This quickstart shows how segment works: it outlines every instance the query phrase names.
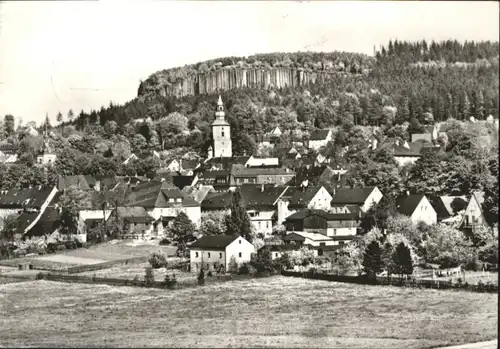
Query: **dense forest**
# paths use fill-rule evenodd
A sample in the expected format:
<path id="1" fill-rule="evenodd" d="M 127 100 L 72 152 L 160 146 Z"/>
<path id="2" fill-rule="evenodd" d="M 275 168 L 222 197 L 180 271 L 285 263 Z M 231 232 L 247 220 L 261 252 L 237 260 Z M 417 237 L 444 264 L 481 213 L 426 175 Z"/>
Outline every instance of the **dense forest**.
<path id="1" fill-rule="evenodd" d="M 322 151 L 347 167 L 351 172 L 350 181 L 356 185 L 378 185 L 383 192 L 396 197 L 407 190 L 432 194 L 469 193 L 474 189 L 489 190 L 494 195 L 494 176 L 498 167 L 498 139 L 492 125 L 467 123 L 471 117 L 483 121 L 489 114 L 498 119 L 499 109 L 499 44 L 489 42 L 408 42 L 394 41 L 379 49 L 373 57 L 342 52 L 326 53 L 281 53 L 219 59 L 159 72 L 174 82 L 201 71 L 213 71 L 229 66 L 305 69 L 317 74 L 323 71 L 333 74 L 334 78 L 280 88 L 236 88 L 221 92 L 225 106 L 226 116 L 232 127 L 233 155 L 256 152 L 256 138 L 272 126 L 278 126 L 287 131 L 280 141 L 282 146 L 316 128 L 335 127 L 335 139 Z M 5 122 L 2 144 L 11 143 L 18 145 L 20 162 L 10 167 L 0 166 L 0 186 L 7 188 L 21 185 L 53 182 L 58 174 L 126 175 L 141 174 L 153 175 L 159 164 L 151 155 L 154 149 L 168 159 L 180 154 L 203 155 L 211 136 L 210 124 L 213 120 L 218 93 L 191 95 L 180 98 L 146 89 L 151 78 L 141 84 L 138 97 L 123 105 L 111 105 L 90 112 L 68 113 L 65 121 L 61 113 L 57 118 L 60 124 L 52 128 L 47 120 L 38 131 L 48 129 L 52 146 L 58 153 L 57 165 L 47 173 L 32 165 L 43 142 L 41 138 L 14 131 L 11 115 Z M 442 127 L 448 134 L 445 154 L 426 156 L 412 168 L 397 169 L 393 158 L 383 149 L 370 152 L 365 149 L 373 127 L 378 127 L 380 140 L 396 138 L 410 140 L 410 133 L 422 131 L 423 126 L 445 122 Z M 124 166 L 122 161 L 133 152 L 141 158 Z M 485 149 L 484 138 L 491 140 Z"/>

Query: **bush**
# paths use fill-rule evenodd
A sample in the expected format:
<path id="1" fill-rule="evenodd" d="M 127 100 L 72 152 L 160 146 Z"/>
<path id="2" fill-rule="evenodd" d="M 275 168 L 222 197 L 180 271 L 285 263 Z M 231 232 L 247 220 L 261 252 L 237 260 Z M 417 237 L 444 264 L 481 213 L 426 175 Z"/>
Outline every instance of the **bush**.
<path id="1" fill-rule="evenodd" d="M 154 276 L 153 269 L 150 267 L 146 267 L 145 270 L 144 282 L 145 286 L 150 286 L 154 284 Z"/>
<path id="2" fill-rule="evenodd" d="M 137 274 L 132 281 L 132 285 L 136 286 L 140 286 L 141 284 L 141 280 L 140 282 L 139 277 Z"/>
<path id="3" fill-rule="evenodd" d="M 152 253 L 149 257 L 149 263 L 153 269 L 156 269 L 164 267 L 168 266 L 167 265 L 167 261 L 165 256 L 161 254 L 157 253 Z"/>
<path id="4" fill-rule="evenodd" d="M 228 272 L 231 273 L 237 273 L 238 271 L 238 265 L 234 256 L 233 255 L 230 259 L 230 261 L 228 267 Z"/>
<path id="5" fill-rule="evenodd" d="M 171 277 L 168 275 L 165 276 L 165 280 L 164 283 L 166 287 L 170 289 L 174 288 L 177 283 L 177 281 L 174 273 L 172 277 Z"/>
<path id="6" fill-rule="evenodd" d="M 37 280 L 43 280 L 45 278 L 45 274 L 43 272 L 39 272 L 38 274 L 37 272 L 36 279 Z"/>
<path id="7" fill-rule="evenodd" d="M 209 270 L 207 274 L 207 277 L 212 277 L 213 275 L 211 270 Z"/>
<path id="8" fill-rule="evenodd" d="M 205 274 L 203 268 L 201 268 L 199 273 L 198 276 L 198 284 L 200 285 L 204 285 L 205 281 Z"/>
<path id="9" fill-rule="evenodd" d="M 257 269 L 252 265 L 249 263 L 243 263 L 239 269 L 238 273 L 241 275 L 254 275 L 257 273 Z"/>
<path id="10" fill-rule="evenodd" d="M 162 245 L 170 245 L 171 243 L 172 242 L 168 239 L 167 238 L 163 238 L 162 241 L 161 239 L 159 244 Z"/>

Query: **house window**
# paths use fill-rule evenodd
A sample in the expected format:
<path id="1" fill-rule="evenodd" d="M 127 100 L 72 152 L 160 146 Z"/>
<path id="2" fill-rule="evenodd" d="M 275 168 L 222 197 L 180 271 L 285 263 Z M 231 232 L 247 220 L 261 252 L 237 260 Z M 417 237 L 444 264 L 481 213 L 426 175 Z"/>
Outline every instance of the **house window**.
<path id="1" fill-rule="evenodd" d="M 266 228 L 269 228 L 269 222 L 266 222 Z"/>
<path id="2" fill-rule="evenodd" d="M 242 253 L 240 251 L 238 255 L 239 257 L 240 259 L 242 257 Z"/>
<path id="3" fill-rule="evenodd" d="M 174 202 L 174 199 L 173 198 L 169 198 L 169 202 Z"/>
<path id="4" fill-rule="evenodd" d="M 241 240 L 239 240 L 239 244 L 241 244 Z"/>
<path id="5" fill-rule="evenodd" d="M 333 234 L 336 235 L 337 233 L 337 229 L 333 229 Z"/>
<path id="6" fill-rule="evenodd" d="M 244 180 L 244 183 L 248 183 L 248 179 L 246 177 Z"/>
<path id="7" fill-rule="evenodd" d="M 321 242 L 320 245 L 321 246 L 326 246 L 326 243 L 325 242 Z"/>
<path id="8" fill-rule="evenodd" d="M 222 258 L 222 253 L 219 253 L 219 258 Z"/>
<path id="9" fill-rule="evenodd" d="M 339 244 L 340 245 L 344 245 L 344 241 L 340 241 Z"/>
<path id="10" fill-rule="evenodd" d="M 177 198 L 176 200 L 177 202 L 181 202 L 183 200 L 181 198 Z"/>
<path id="11" fill-rule="evenodd" d="M 197 251 L 196 253 L 195 251 L 195 257 L 198 257 L 199 256 Z"/>
<path id="12" fill-rule="evenodd" d="M 207 253 L 209 259 L 211 256 L 210 252 Z"/>
<path id="13" fill-rule="evenodd" d="M 221 137 L 224 137 L 225 133 L 224 135 L 224 130 L 222 130 L 221 135 Z"/>
<path id="14" fill-rule="evenodd" d="M 137 223 L 134 223 L 134 227 L 137 226 Z"/>

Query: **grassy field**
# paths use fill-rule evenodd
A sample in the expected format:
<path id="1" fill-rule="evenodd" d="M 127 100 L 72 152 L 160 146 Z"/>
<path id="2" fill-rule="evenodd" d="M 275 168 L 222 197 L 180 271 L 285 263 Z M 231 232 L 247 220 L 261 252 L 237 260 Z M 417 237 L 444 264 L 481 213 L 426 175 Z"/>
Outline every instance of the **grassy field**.
<path id="1" fill-rule="evenodd" d="M 114 278 L 132 280 L 137 275 L 141 281 L 143 280 L 145 272 L 145 268 L 151 265 L 147 262 L 144 263 L 120 265 L 101 270 L 84 272 L 75 275 L 81 275 L 90 276 Z M 154 276 L 156 281 L 161 281 L 165 280 L 165 276 L 175 274 L 177 281 L 190 280 L 196 280 L 196 274 L 184 272 L 174 269 L 159 268 L 153 270 Z M 174 263 L 174 258 L 169 258 L 168 262 Z M 177 257 L 175 260 L 179 260 Z"/>
<path id="2" fill-rule="evenodd" d="M 257 347 L 425 348 L 495 339 L 497 335 L 497 295 L 466 292 L 425 290 L 345 284 L 278 276 L 270 278 L 231 282 L 190 289 L 166 290 L 59 283 L 44 281 L 32 281 L 21 284 L 0 285 L 0 335 L 2 346 L 137 347 Z"/>
<path id="3" fill-rule="evenodd" d="M 158 245 L 158 241 L 146 241 L 142 242 L 136 241 L 116 240 L 111 242 L 96 245 L 86 248 L 65 251 L 54 254 L 49 254 L 41 256 L 27 257 L 5 260 L 1 260 L 0 264 L 6 266 L 16 266 L 20 263 L 30 263 L 38 267 L 56 270 L 62 270 L 67 268 L 81 265 L 96 264 L 110 261 L 127 259 L 128 258 L 146 256 L 153 252 L 158 252 L 168 256 L 175 255 L 176 248 L 171 246 L 162 246 Z"/>

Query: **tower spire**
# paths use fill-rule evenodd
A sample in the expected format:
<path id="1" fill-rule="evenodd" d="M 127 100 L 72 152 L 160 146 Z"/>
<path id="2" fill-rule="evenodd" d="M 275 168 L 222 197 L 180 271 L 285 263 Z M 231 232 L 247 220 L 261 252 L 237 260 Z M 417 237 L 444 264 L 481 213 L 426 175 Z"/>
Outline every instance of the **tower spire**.
<path id="1" fill-rule="evenodd" d="M 219 106 L 223 106 L 223 104 L 222 99 L 220 94 L 219 96 L 217 105 Z"/>

